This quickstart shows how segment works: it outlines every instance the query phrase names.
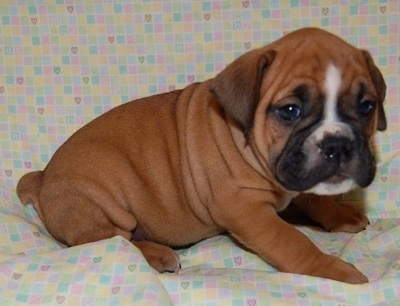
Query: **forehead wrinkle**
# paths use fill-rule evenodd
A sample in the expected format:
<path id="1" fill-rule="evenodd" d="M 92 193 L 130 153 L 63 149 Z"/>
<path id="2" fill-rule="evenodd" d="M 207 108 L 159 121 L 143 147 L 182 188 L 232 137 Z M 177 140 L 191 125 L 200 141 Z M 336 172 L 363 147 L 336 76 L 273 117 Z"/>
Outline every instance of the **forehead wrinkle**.
<path id="1" fill-rule="evenodd" d="M 314 86 L 319 87 L 326 76 L 327 59 L 315 52 L 311 52 L 307 54 L 300 55 L 295 52 L 295 54 L 288 54 L 285 52 L 284 54 L 280 54 L 272 64 L 271 70 L 269 75 L 273 78 L 268 78 L 270 83 L 278 83 L 279 88 L 282 89 L 290 87 L 296 87 L 300 85 Z M 320 87 L 321 90 L 324 89 Z"/>
<path id="2" fill-rule="evenodd" d="M 270 78 L 263 80 L 264 84 L 261 88 L 260 96 L 263 100 L 266 95 L 271 92 L 271 88 L 279 88 L 279 90 L 272 90 L 274 92 L 272 96 L 269 97 L 271 101 L 278 101 L 282 99 L 290 96 L 295 95 L 296 88 L 301 87 L 306 87 L 310 93 L 314 93 L 313 89 L 318 87 L 317 82 L 314 77 L 305 75 L 300 71 L 292 72 L 290 77 L 284 73 L 275 74 L 272 78 Z"/>

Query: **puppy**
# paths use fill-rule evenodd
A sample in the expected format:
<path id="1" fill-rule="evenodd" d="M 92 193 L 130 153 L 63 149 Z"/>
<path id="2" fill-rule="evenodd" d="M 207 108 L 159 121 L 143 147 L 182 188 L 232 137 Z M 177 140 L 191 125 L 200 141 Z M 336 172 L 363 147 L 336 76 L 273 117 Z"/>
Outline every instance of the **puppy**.
<path id="1" fill-rule="evenodd" d="M 336 204 L 329 196 L 346 192 L 355 187 L 366 187 L 372 182 L 376 169 L 373 145 L 373 132 L 385 130 L 386 122 L 383 106 L 385 95 L 385 82 L 369 53 L 358 49 L 329 33 L 320 29 L 306 28 L 292 33 L 266 46 L 246 53 L 228 66 L 213 79 L 190 85 L 184 89 L 140 99 L 117 107 L 82 127 L 59 148 L 45 169 L 24 175 L 18 183 L 17 192 L 22 204 L 32 203 L 49 232 L 59 241 L 69 246 L 79 245 L 119 235 L 129 240 L 139 248 L 151 266 L 158 271 L 179 271 L 179 258 L 171 247 L 185 246 L 227 231 L 241 243 L 281 271 L 322 277 L 355 284 L 368 282 L 367 278 L 352 265 L 322 252 L 302 233 L 278 217 L 277 212 L 282 211 L 291 201 L 327 230 L 357 232 L 364 229 L 369 222 L 364 215 L 353 208 Z"/>

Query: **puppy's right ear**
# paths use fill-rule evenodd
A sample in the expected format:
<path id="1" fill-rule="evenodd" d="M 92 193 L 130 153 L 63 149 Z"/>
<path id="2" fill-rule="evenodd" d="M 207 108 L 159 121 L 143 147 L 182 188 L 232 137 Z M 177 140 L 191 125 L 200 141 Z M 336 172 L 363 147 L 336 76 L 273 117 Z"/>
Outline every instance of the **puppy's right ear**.
<path id="1" fill-rule="evenodd" d="M 212 81 L 210 90 L 214 95 L 227 114 L 234 118 L 242 127 L 246 136 L 250 133 L 253 123 L 255 111 L 259 101 L 260 95 L 260 86 L 266 69 L 272 62 L 276 52 L 272 50 L 266 52 L 260 48 L 245 54 L 234 61 L 218 74 Z"/>

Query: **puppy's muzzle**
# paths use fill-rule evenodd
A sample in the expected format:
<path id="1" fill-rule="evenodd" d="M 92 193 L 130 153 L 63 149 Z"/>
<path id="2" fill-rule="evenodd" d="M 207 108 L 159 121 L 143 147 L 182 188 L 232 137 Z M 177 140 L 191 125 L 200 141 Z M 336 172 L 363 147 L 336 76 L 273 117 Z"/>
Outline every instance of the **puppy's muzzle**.
<path id="1" fill-rule="evenodd" d="M 313 192 L 320 194 L 334 194 L 343 193 L 357 186 L 364 187 L 370 184 L 374 178 L 376 167 L 374 158 L 368 146 L 368 139 L 358 132 L 334 130 L 334 132 L 318 131 L 310 134 L 306 132 L 300 133 L 292 137 L 289 141 L 287 147 L 278 158 L 276 169 L 276 176 L 283 186 L 289 190 Z"/>

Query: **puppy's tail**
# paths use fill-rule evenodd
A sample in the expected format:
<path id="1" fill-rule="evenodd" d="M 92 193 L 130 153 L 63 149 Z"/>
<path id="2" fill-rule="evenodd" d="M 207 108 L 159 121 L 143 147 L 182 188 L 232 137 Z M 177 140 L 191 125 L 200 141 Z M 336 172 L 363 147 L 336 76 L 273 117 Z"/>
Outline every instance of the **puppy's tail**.
<path id="1" fill-rule="evenodd" d="M 29 204 L 33 204 L 34 208 L 38 213 L 39 217 L 43 220 L 43 215 L 40 208 L 39 203 L 39 195 L 41 187 L 42 181 L 43 171 L 34 171 L 36 172 L 31 172 L 24 175 L 19 181 L 16 188 L 17 194 L 22 204 L 26 205 Z"/>

